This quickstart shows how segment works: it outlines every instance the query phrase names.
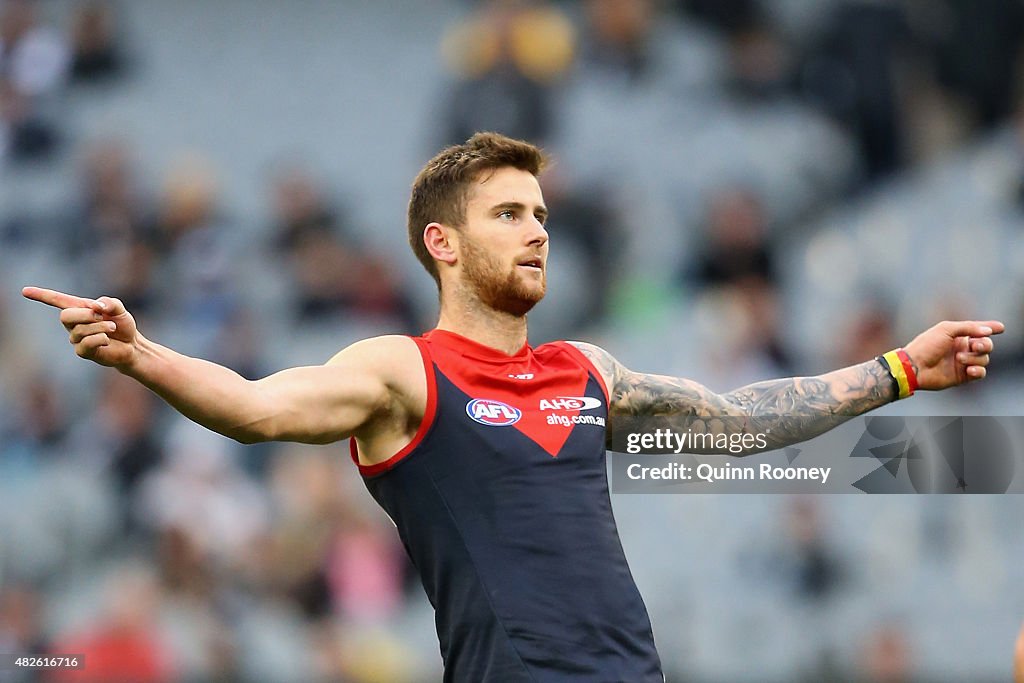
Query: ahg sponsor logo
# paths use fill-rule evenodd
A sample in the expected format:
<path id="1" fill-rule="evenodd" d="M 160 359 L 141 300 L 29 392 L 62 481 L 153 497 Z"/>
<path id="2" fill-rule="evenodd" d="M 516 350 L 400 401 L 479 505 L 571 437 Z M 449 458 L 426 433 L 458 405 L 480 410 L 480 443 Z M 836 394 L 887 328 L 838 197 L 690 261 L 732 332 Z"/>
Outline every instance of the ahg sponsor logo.
<path id="1" fill-rule="evenodd" d="M 587 410 L 600 407 L 603 403 L 600 399 L 592 397 L 573 397 L 562 396 L 551 399 L 540 399 L 539 410 Z"/>
<path id="2" fill-rule="evenodd" d="M 489 426 L 505 426 L 517 423 L 523 414 L 520 410 L 499 401 L 488 399 L 476 399 L 469 402 L 466 407 L 467 414 L 476 422 Z"/>

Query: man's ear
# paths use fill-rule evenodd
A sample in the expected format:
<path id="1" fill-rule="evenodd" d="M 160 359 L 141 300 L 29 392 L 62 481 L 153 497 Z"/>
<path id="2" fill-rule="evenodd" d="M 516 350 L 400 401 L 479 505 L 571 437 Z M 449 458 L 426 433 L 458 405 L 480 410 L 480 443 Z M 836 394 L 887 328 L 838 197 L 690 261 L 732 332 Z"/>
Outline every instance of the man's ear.
<path id="1" fill-rule="evenodd" d="M 427 250 L 433 258 L 442 263 L 454 265 L 457 259 L 456 248 L 458 239 L 457 231 L 437 222 L 432 222 L 425 227 L 423 234 L 423 239 Z"/>

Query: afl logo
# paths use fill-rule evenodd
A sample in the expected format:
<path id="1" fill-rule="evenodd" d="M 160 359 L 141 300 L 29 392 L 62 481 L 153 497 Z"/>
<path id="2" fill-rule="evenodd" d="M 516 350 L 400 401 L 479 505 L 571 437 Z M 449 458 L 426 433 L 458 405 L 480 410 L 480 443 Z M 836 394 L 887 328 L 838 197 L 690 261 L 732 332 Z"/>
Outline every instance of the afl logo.
<path id="1" fill-rule="evenodd" d="M 478 423 L 490 426 L 504 426 L 511 425 L 519 421 L 522 415 L 520 410 L 499 401 L 487 399 L 476 399 L 469 402 L 466 407 L 467 414 Z"/>

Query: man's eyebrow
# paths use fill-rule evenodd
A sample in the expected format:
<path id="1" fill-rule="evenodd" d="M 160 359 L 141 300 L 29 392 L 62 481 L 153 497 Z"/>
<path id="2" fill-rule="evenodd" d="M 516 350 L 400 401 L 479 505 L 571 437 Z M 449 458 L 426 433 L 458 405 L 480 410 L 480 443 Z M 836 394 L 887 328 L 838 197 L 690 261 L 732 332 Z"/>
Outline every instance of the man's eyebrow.
<path id="1" fill-rule="evenodd" d="M 525 211 L 527 206 L 519 202 L 502 202 L 492 207 L 490 211 L 494 212 L 502 210 L 508 210 Z M 549 214 L 548 209 L 542 205 L 537 205 L 535 212 L 546 218 Z"/>

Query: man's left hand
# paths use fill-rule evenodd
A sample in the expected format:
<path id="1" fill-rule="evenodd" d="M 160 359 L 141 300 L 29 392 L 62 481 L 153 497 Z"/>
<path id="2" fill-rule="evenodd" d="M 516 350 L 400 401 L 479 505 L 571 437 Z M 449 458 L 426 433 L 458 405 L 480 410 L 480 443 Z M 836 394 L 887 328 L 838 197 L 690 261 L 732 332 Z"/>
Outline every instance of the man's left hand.
<path id="1" fill-rule="evenodd" d="M 941 322 L 917 336 L 905 349 L 915 367 L 919 389 L 939 390 L 984 378 L 994 346 L 992 336 L 1005 331 L 1005 325 L 999 321 L 949 321 Z"/>

